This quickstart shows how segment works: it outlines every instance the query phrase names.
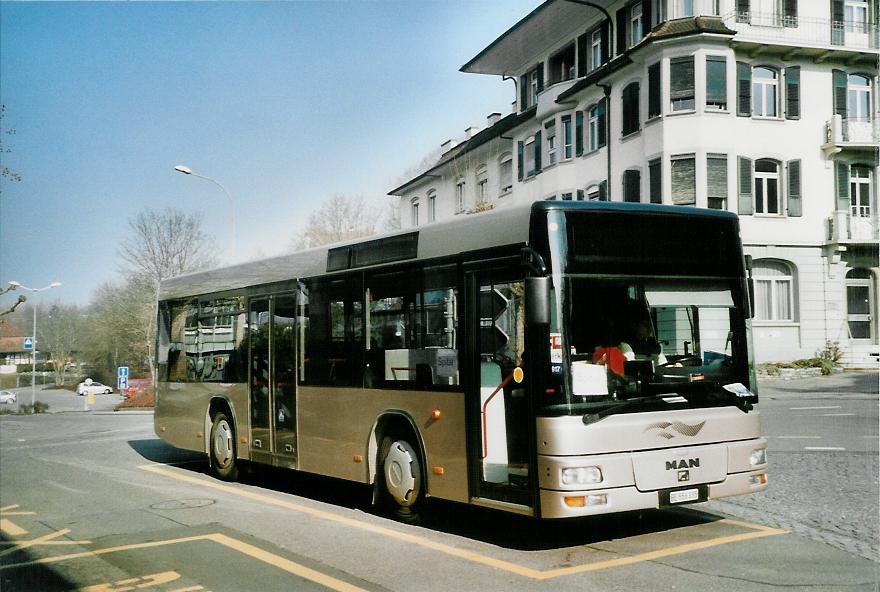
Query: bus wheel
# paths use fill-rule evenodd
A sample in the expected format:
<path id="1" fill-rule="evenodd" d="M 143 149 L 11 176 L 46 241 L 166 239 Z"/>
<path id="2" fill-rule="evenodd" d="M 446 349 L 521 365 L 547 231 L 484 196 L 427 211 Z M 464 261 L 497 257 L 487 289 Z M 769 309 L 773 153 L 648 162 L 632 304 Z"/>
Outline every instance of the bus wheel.
<path id="1" fill-rule="evenodd" d="M 387 437 L 383 439 L 379 457 L 381 473 L 380 492 L 387 506 L 396 518 L 403 522 L 414 524 L 420 521 L 419 512 L 424 495 L 423 486 L 424 480 L 417 450 L 405 439 Z"/>
<path id="2" fill-rule="evenodd" d="M 220 411 L 214 415 L 211 431 L 210 444 L 211 467 L 216 476 L 227 481 L 235 481 L 238 476 L 238 466 L 236 460 L 235 434 L 231 423 L 224 412 Z"/>

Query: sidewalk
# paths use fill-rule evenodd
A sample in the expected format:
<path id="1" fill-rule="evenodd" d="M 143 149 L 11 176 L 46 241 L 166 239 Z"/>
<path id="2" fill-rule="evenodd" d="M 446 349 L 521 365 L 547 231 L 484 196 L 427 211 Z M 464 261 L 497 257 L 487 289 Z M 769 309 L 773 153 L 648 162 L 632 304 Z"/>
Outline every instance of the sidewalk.
<path id="1" fill-rule="evenodd" d="M 796 396 L 800 398 L 812 398 L 845 397 L 851 399 L 877 399 L 880 394 L 880 374 L 876 371 L 852 371 L 823 376 L 785 380 L 777 378 L 759 378 L 758 383 L 760 397 L 781 398 L 788 396 Z"/>

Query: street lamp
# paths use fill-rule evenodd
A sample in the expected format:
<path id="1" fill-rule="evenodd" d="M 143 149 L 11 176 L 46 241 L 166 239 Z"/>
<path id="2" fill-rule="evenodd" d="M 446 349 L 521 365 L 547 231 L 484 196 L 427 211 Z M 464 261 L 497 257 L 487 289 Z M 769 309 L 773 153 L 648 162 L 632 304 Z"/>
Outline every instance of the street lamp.
<path id="1" fill-rule="evenodd" d="M 231 257 L 234 261 L 236 254 L 235 221 L 235 202 L 233 197 L 229 191 L 220 183 L 211 177 L 205 176 L 195 172 L 189 167 L 182 165 L 176 165 L 173 170 L 186 175 L 191 175 L 208 181 L 219 187 L 225 194 L 229 200 L 230 204 L 231 244 Z"/>
<path id="2" fill-rule="evenodd" d="M 32 400 L 31 402 L 32 408 L 35 404 L 35 383 L 37 346 L 37 310 L 38 302 L 34 300 L 33 311 L 33 339 L 32 368 Z M 54 282 L 42 288 L 31 288 L 23 285 L 16 281 L 9 281 L 10 290 L 21 289 L 33 292 L 39 292 L 61 286 L 61 282 Z"/>

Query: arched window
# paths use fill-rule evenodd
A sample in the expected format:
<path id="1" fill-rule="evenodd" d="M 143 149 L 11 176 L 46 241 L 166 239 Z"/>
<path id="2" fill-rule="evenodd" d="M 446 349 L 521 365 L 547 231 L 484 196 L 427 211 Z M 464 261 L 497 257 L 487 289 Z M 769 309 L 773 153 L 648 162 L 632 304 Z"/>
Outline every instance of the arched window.
<path id="1" fill-rule="evenodd" d="M 486 164 L 478 166 L 476 173 L 476 192 L 477 190 L 476 199 L 478 204 L 483 204 L 488 203 L 489 199 L 488 190 L 488 170 Z"/>
<path id="2" fill-rule="evenodd" d="M 504 195 L 508 193 L 512 190 L 513 182 L 513 167 L 512 154 L 508 152 L 503 154 L 499 158 L 499 191 L 500 195 Z"/>
<path id="3" fill-rule="evenodd" d="M 436 190 L 432 189 L 427 192 L 428 212 L 428 223 L 436 221 Z"/>
<path id="4" fill-rule="evenodd" d="M 757 159 L 754 165 L 754 213 L 759 214 L 768 214 L 779 215 L 783 213 L 782 202 L 782 197 L 780 189 L 780 166 L 777 161 L 769 159 Z"/>
<path id="5" fill-rule="evenodd" d="M 419 198 L 417 197 L 411 200 L 411 223 L 414 227 L 419 225 Z"/>
<path id="6" fill-rule="evenodd" d="M 776 70 L 768 67 L 755 67 L 752 71 L 752 114 L 756 117 L 778 117 L 778 74 Z"/>
<path id="7" fill-rule="evenodd" d="M 847 79 L 847 116 L 850 121 L 871 121 L 871 79 L 867 76 L 860 74 L 850 74 Z"/>
<path id="8" fill-rule="evenodd" d="M 872 286 L 872 274 L 868 269 L 857 268 L 849 270 L 846 275 L 847 319 L 850 338 L 854 340 L 869 340 L 873 337 L 872 324 L 872 318 L 874 307 L 874 296 Z"/>
<path id="9" fill-rule="evenodd" d="M 466 200 L 465 191 L 465 182 L 464 178 L 459 177 L 456 181 L 455 188 L 455 212 L 458 213 L 463 212 L 465 209 Z"/>
<path id="10" fill-rule="evenodd" d="M 786 262 L 778 260 L 764 259 L 753 262 L 753 274 L 755 289 L 755 306 L 754 317 L 756 321 L 794 321 L 794 299 L 795 279 L 792 267 Z"/>

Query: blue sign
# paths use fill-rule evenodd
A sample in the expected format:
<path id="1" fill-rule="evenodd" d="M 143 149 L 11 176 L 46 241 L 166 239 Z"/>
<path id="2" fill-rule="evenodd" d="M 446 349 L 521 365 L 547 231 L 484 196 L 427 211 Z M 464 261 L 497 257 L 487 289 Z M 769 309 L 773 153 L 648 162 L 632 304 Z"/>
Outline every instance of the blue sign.
<path id="1" fill-rule="evenodd" d="M 121 378 L 125 377 L 126 378 L 126 380 L 129 375 L 129 367 L 121 366 L 123 367 L 118 367 L 118 377 Z"/>
<path id="2" fill-rule="evenodd" d="M 23 349 L 26 350 L 33 350 L 34 348 L 34 342 L 32 337 L 25 337 L 24 340 Z"/>
<path id="3" fill-rule="evenodd" d="M 118 389 L 123 390 L 127 389 L 128 387 L 128 377 L 126 376 L 119 376 L 118 379 Z"/>

